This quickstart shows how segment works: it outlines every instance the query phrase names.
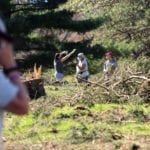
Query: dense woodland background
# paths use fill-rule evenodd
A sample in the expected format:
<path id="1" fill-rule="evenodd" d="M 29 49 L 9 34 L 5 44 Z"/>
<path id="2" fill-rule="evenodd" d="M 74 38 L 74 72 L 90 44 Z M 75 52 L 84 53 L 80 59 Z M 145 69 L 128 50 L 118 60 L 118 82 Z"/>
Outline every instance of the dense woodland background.
<path id="1" fill-rule="evenodd" d="M 82 51 L 94 58 L 101 58 L 106 50 L 111 50 L 115 52 L 117 56 L 132 56 L 136 58 L 142 55 L 149 55 L 150 51 L 150 24 L 149 26 L 150 18 L 150 2 L 147 0 L 82 0 L 47 0 L 49 1 L 41 0 L 34 1 L 22 0 L 0 0 L 0 9 L 1 13 L 5 20 L 8 26 L 8 30 L 16 40 L 16 50 L 18 51 L 25 52 L 25 57 L 23 54 L 25 61 L 18 61 L 23 65 L 28 66 L 32 65 L 36 60 L 40 64 L 47 66 L 52 65 L 53 57 L 56 51 L 67 50 L 71 50 L 76 47 L 78 51 Z"/>

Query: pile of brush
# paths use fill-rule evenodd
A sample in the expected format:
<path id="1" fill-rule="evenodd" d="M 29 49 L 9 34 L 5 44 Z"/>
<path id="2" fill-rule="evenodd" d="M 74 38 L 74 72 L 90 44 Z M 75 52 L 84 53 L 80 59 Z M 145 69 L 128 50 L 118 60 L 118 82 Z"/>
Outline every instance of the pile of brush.
<path id="1" fill-rule="evenodd" d="M 127 99 L 128 100 L 132 98 L 130 97 L 138 97 L 142 98 L 145 102 L 150 102 L 150 78 L 148 73 L 146 74 L 145 74 L 142 72 L 137 72 L 135 68 L 134 70 L 134 66 L 130 66 L 130 67 L 124 64 L 124 66 L 117 71 L 107 82 L 101 83 L 103 85 L 107 85 L 108 90 L 107 91 L 109 96 L 111 96 L 111 92 L 112 94 L 119 98 Z"/>
<path id="2" fill-rule="evenodd" d="M 125 62 L 120 64 L 119 63 L 119 68 L 117 70 L 108 80 L 104 80 L 104 77 L 102 77 L 98 82 L 98 79 L 94 79 L 94 78 L 88 81 L 85 80 L 86 83 L 88 83 L 86 87 L 78 93 L 75 94 L 71 99 L 72 101 L 76 99 L 77 100 L 84 100 L 82 99 L 88 100 L 88 104 L 90 101 L 93 102 L 93 100 L 100 100 L 109 102 L 116 101 L 114 102 L 129 101 L 135 99 L 141 100 L 141 102 L 148 103 L 150 102 L 150 70 L 147 72 L 143 72 L 142 70 L 138 69 L 138 67 L 136 63 Z"/>

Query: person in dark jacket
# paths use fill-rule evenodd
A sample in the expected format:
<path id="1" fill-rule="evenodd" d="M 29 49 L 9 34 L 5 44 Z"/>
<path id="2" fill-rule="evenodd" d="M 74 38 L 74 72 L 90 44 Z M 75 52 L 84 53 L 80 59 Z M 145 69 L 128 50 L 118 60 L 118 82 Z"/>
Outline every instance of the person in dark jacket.
<path id="1" fill-rule="evenodd" d="M 68 52 L 66 51 L 60 52 L 62 53 L 57 53 L 55 54 L 54 63 L 54 68 L 55 74 L 54 74 L 56 82 L 58 82 L 62 81 L 62 80 L 64 76 L 63 64 L 71 55 L 75 53 L 76 49 L 75 49 L 68 54 Z"/>

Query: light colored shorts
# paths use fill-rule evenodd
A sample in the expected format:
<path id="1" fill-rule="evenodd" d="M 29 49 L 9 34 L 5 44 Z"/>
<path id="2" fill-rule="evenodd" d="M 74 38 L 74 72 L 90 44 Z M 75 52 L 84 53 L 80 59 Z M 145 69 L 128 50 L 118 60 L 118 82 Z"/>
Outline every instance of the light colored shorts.
<path id="1" fill-rule="evenodd" d="M 87 71 L 82 72 L 84 73 L 77 73 L 77 77 L 84 78 L 88 77 L 89 76 L 89 72 Z"/>
<path id="2" fill-rule="evenodd" d="M 62 81 L 62 80 L 64 76 L 64 74 L 62 73 L 57 73 L 56 71 L 55 76 L 56 81 Z"/>

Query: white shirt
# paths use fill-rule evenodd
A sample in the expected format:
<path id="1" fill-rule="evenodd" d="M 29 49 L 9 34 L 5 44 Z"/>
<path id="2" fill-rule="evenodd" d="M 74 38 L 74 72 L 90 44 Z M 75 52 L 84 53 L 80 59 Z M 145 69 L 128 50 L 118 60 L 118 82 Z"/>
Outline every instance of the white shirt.
<path id="1" fill-rule="evenodd" d="M 107 72 L 111 66 L 115 67 L 116 69 L 118 65 L 117 64 L 116 60 L 112 59 L 113 60 L 109 60 L 105 61 L 104 66 L 104 72 Z"/>
<path id="2" fill-rule="evenodd" d="M 2 140 L 2 132 L 3 124 L 4 110 L 3 108 L 8 105 L 11 100 L 16 96 L 18 92 L 18 88 L 13 84 L 12 84 L 10 80 L 6 77 L 5 76 L 1 70 L 0 72 L 0 148 L 2 145 L 1 146 Z"/>
<path id="3" fill-rule="evenodd" d="M 105 63 L 104 63 L 104 70 L 103 71 L 104 71 L 104 74 L 105 76 L 104 77 L 105 77 L 105 80 L 108 80 L 111 76 L 114 73 L 112 71 L 115 71 L 118 66 L 117 62 L 116 62 L 116 60 L 112 59 L 112 60 L 107 60 L 107 61 L 105 61 Z M 113 68 L 112 67 L 113 67 Z M 113 70 L 112 69 L 113 69 Z M 112 70 L 112 71 L 111 71 Z"/>
<path id="4" fill-rule="evenodd" d="M 88 65 L 87 61 L 86 60 L 86 59 L 82 60 L 79 60 L 77 67 L 76 68 L 76 73 L 82 77 L 86 77 L 89 76 Z M 81 65 L 85 65 L 85 68 L 84 69 L 80 69 L 78 66 L 83 66 Z"/>

